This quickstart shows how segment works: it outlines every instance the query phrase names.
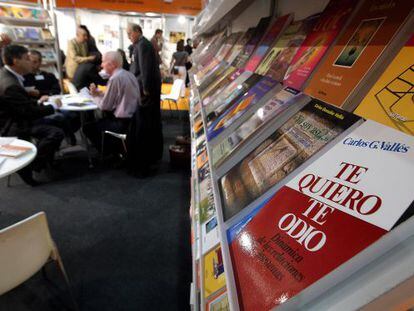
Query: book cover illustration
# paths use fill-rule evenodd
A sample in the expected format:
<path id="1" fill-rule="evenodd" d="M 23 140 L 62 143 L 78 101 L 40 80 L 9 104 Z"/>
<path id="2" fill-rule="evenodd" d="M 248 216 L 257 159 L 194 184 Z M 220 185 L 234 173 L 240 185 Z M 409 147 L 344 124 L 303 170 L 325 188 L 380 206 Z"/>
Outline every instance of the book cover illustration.
<path id="1" fill-rule="evenodd" d="M 306 37 L 307 33 L 311 30 L 318 19 L 320 15 L 313 15 L 303 20 L 294 22 L 287 28 L 285 32 L 270 51 L 256 71 L 256 73 L 269 76 L 278 81 L 282 81 L 285 73 L 289 66 L 293 57 Z"/>
<path id="2" fill-rule="evenodd" d="M 381 76 L 355 111 L 355 113 L 367 119 L 371 119 L 414 136 L 414 41 L 414 36 L 412 36 Z"/>
<path id="3" fill-rule="evenodd" d="M 230 311 L 230 309 L 227 292 L 226 290 L 225 290 L 211 296 L 209 300 L 206 303 L 206 311 Z"/>
<path id="4" fill-rule="evenodd" d="M 261 18 L 258 24 L 255 29 L 254 33 L 247 44 L 245 45 L 243 49 L 236 58 L 231 65 L 235 67 L 242 68 L 248 60 L 249 58 L 253 53 L 256 47 L 259 43 L 266 32 L 271 20 L 271 17 L 267 17 L 265 18 Z"/>
<path id="5" fill-rule="evenodd" d="M 242 33 L 238 32 L 240 33 L 232 33 L 228 38 L 225 43 L 220 49 L 217 53 L 216 57 L 221 61 L 224 60 L 224 59 L 233 47 L 236 42 L 242 34 Z"/>
<path id="6" fill-rule="evenodd" d="M 208 163 L 201 167 L 203 168 L 198 169 L 198 180 L 200 183 L 204 181 L 206 178 L 210 176 L 210 171 Z"/>
<path id="7" fill-rule="evenodd" d="M 229 247 L 240 305 L 242 310 L 267 310 L 281 304 L 349 260 L 390 231 L 414 199 L 410 180 L 414 170 L 414 138 L 372 121 L 367 121 L 350 133 L 327 152 L 283 187 L 271 198 L 243 220 L 228 232 Z M 394 195 L 398 188 L 398 196 Z"/>
<path id="8" fill-rule="evenodd" d="M 246 70 L 254 72 L 269 49 L 288 25 L 290 24 L 293 18 L 293 14 L 289 14 L 282 16 L 275 19 L 267 32 L 257 48 L 252 55 L 244 68 Z"/>
<path id="9" fill-rule="evenodd" d="M 226 283 L 222 253 L 220 244 L 218 245 L 204 256 L 204 266 L 203 264 L 204 272 L 204 297 L 207 298 L 216 292 L 225 287 Z"/>
<path id="10" fill-rule="evenodd" d="M 241 145 L 248 140 L 250 136 L 262 127 L 268 122 L 284 111 L 288 107 L 296 102 L 296 100 L 305 96 L 304 94 L 292 88 L 286 87 L 278 92 L 262 107 L 257 110 L 254 114 L 220 142 L 212 148 L 213 165 L 218 166 Z"/>
<path id="11" fill-rule="evenodd" d="M 241 77 L 235 81 L 224 91 L 222 95 L 218 98 L 210 105 L 206 108 L 206 112 L 207 126 L 210 127 L 213 122 L 217 119 L 235 104 L 249 89 L 259 82 L 262 76 L 256 74 L 252 74 L 244 81 L 245 76 Z M 251 73 L 247 71 L 246 73 Z"/>
<path id="12" fill-rule="evenodd" d="M 214 202 L 214 197 L 212 185 L 211 177 L 207 177 L 204 181 L 199 183 L 199 206 L 200 224 L 204 223 L 213 216 L 215 215 L 216 210 Z"/>
<path id="13" fill-rule="evenodd" d="M 202 84 L 201 83 L 201 82 L 207 74 L 215 69 L 220 63 L 220 61 L 219 60 L 214 58 L 214 59 L 205 66 L 200 70 L 196 73 L 194 77 L 198 85 Z"/>
<path id="14" fill-rule="evenodd" d="M 200 92 L 200 96 L 204 103 L 204 98 L 217 91 L 217 90 L 225 85 L 227 85 L 230 80 L 235 76 L 237 77 L 237 75 L 239 71 L 237 68 L 233 67 L 229 66 L 231 67 L 226 68 L 223 72 L 214 79 L 212 80 L 210 84 L 203 89 L 204 90 Z"/>
<path id="15" fill-rule="evenodd" d="M 268 77 L 264 77 L 246 93 L 224 113 L 211 124 L 207 130 L 207 140 L 211 140 L 221 133 L 222 131 L 228 127 L 251 107 L 258 103 L 267 93 L 277 85 L 276 81 Z"/>
<path id="16" fill-rule="evenodd" d="M 37 28 L 31 27 L 18 27 L 14 28 L 15 35 L 17 40 L 24 41 L 37 41 L 41 39 L 41 30 Z"/>
<path id="17" fill-rule="evenodd" d="M 201 168 L 202 167 L 207 163 L 208 163 L 208 156 L 206 147 L 204 145 L 204 147 L 198 150 L 197 151 L 197 168 Z"/>
<path id="18" fill-rule="evenodd" d="M 219 233 L 217 219 L 214 215 L 212 218 L 201 224 L 202 240 L 202 249 L 203 255 L 220 242 L 220 238 Z"/>
<path id="19" fill-rule="evenodd" d="M 227 68 L 227 64 L 223 62 L 222 62 L 216 66 L 213 70 L 206 75 L 204 77 L 200 82 L 201 82 L 198 88 L 200 94 L 204 94 L 203 93 L 210 85 L 212 83 L 216 80 L 223 75 Z"/>
<path id="20" fill-rule="evenodd" d="M 226 77 L 213 89 L 208 93 L 204 94 L 202 102 L 203 102 L 203 106 L 207 106 L 214 100 L 219 98 L 223 94 L 227 87 L 230 89 L 233 82 L 237 79 L 245 72 L 244 69 L 238 69 L 235 71 L 230 75 Z M 252 73 L 247 73 L 248 78 L 251 74 Z M 234 68 L 236 67 L 232 67 L 230 68 Z"/>
<path id="21" fill-rule="evenodd" d="M 232 64 L 237 57 L 242 51 L 244 47 L 252 37 L 254 33 L 255 29 L 256 28 L 249 28 L 240 38 L 233 47 L 224 60 L 229 64 Z"/>
<path id="22" fill-rule="evenodd" d="M 317 65 L 330 47 L 349 18 L 357 2 L 356 0 L 347 0 L 345 1 L 331 0 L 321 15 L 315 26 L 312 29 L 305 39 L 293 58 L 289 67 L 285 75 L 283 83 L 287 86 L 300 90 Z"/>
<path id="23" fill-rule="evenodd" d="M 395 1 L 373 0 L 364 2 L 350 22 L 343 34 L 339 37 L 337 42 L 328 53 L 325 59 L 319 68 L 315 72 L 304 92 L 311 96 L 337 106 L 351 109 L 354 105 L 347 100 L 353 93 L 355 89 L 371 71 L 371 67 L 375 64 L 380 56 L 381 56 L 412 12 L 412 1 L 406 0 Z"/>
<path id="24" fill-rule="evenodd" d="M 265 140 L 254 150 L 241 161 L 231 168 L 219 181 L 219 187 L 221 194 L 224 221 L 229 219 L 280 181 L 303 163 L 325 145 L 357 121 L 359 117 L 313 99 L 303 108 Z"/>

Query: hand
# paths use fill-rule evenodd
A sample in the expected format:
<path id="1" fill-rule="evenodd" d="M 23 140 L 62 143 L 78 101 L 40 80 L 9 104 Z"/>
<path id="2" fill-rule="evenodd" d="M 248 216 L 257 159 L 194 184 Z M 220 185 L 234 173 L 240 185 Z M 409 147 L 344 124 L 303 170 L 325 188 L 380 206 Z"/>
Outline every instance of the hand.
<path id="1" fill-rule="evenodd" d="M 143 91 L 144 96 L 148 96 L 151 94 L 146 90 Z"/>
<path id="2" fill-rule="evenodd" d="M 62 106 L 62 102 L 60 98 L 56 98 L 54 101 L 54 102 L 56 106 L 56 108 L 61 108 Z"/>
<path id="3" fill-rule="evenodd" d="M 43 103 L 47 101 L 48 101 L 49 97 L 50 96 L 44 95 L 39 99 L 38 103 L 39 101 L 39 103 Z"/>
<path id="4" fill-rule="evenodd" d="M 35 97 L 36 97 L 36 98 L 40 96 L 40 92 L 38 90 L 34 89 L 33 90 L 29 90 L 28 93 L 30 96 Z"/>
<path id="5" fill-rule="evenodd" d="M 0 36 L 0 47 L 3 47 L 9 45 L 12 41 L 10 37 L 5 33 L 1 33 Z"/>
<path id="6" fill-rule="evenodd" d="M 91 62 L 95 60 L 96 59 L 96 55 L 92 55 L 88 57 L 88 61 L 92 61 Z"/>

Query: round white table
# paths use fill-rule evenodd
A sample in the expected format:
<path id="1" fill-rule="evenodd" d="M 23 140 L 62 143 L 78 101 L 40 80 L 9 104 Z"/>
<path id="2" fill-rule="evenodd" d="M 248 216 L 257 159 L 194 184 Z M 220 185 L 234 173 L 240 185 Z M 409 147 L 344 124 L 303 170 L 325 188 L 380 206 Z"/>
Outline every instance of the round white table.
<path id="1" fill-rule="evenodd" d="M 98 106 L 94 103 L 90 97 L 79 95 L 57 95 L 50 97 L 49 102 L 55 100 L 53 99 L 59 98 L 62 102 L 62 106 L 58 109 L 64 111 L 80 112 L 80 117 L 81 129 L 80 131 L 82 143 L 86 149 L 88 157 L 89 166 L 93 168 L 93 165 L 90 150 L 90 145 L 85 135 L 82 130 L 85 123 L 87 114 L 85 113 L 88 111 L 93 111 L 98 109 Z"/>
<path id="2" fill-rule="evenodd" d="M 30 148 L 30 150 L 24 154 L 19 157 L 15 158 L 9 157 L 0 157 L 2 159 L 6 160 L 0 164 L 0 178 L 2 178 L 12 174 L 18 171 L 26 166 L 32 162 L 35 157 L 37 153 L 37 148 L 30 142 L 18 139 L 16 139 L 10 144 L 13 145 Z"/>

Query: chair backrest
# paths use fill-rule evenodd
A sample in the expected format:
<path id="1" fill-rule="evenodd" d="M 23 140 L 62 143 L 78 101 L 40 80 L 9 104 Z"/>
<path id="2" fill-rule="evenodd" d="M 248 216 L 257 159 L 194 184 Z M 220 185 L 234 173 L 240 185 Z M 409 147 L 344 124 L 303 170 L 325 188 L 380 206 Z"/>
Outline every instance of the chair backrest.
<path id="1" fill-rule="evenodd" d="M 168 96 L 169 99 L 172 99 L 177 101 L 179 99 L 184 82 L 184 80 L 180 79 L 176 79 L 173 84 L 170 94 Z"/>
<path id="2" fill-rule="evenodd" d="M 0 230 L 0 295 L 12 289 L 25 281 L 41 269 L 41 268 L 47 261 L 56 248 L 51 237 L 47 222 L 46 215 L 43 211 L 32 216 L 4 229 Z"/>
<path id="3" fill-rule="evenodd" d="M 69 94 L 74 95 L 78 94 L 78 91 L 74 84 L 68 80 L 64 80 L 64 84 L 65 84 L 69 92 Z"/>

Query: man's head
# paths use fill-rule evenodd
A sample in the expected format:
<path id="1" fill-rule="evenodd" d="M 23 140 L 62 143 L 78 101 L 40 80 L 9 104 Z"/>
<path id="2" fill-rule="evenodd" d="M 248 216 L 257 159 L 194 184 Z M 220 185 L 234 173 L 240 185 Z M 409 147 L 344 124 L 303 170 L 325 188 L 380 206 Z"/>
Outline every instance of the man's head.
<path id="1" fill-rule="evenodd" d="M 22 46 L 16 45 L 7 45 L 3 50 L 2 58 L 5 65 L 7 65 L 11 68 L 17 73 L 23 75 L 30 73 L 32 70 L 32 65 L 28 53 L 28 49 Z"/>
<path id="2" fill-rule="evenodd" d="M 162 38 L 163 31 L 160 29 L 156 29 L 155 33 L 155 37 L 158 39 Z"/>
<path id="3" fill-rule="evenodd" d="M 40 52 L 36 50 L 32 50 L 29 52 L 29 56 L 32 66 L 33 73 L 34 73 L 38 72 L 41 66 L 42 62 L 42 56 Z"/>
<path id="4" fill-rule="evenodd" d="M 191 40 L 190 38 L 186 40 L 188 46 L 191 46 L 192 44 L 192 38 Z"/>
<path id="5" fill-rule="evenodd" d="M 123 63 L 121 54 L 119 52 L 115 51 L 112 51 L 105 53 L 102 60 L 102 68 L 104 69 L 107 74 L 111 76 L 117 69 L 122 68 L 122 63 Z"/>
<path id="6" fill-rule="evenodd" d="M 133 44 L 137 43 L 138 41 L 141 37 L 143 33 L 142 34 L 142 29 L 139 25 L 131 23 L 131 24 L 128 25 L 127 29 L 127 33 L 128 37 Z"/>
<path id="7" fill-rule="evenodd" d="M 80 27 L 78 27 L 76 33 L 76 41 L 79 43 L 83 43 L 87 41 L 88 39 L 88 32 L 84 29 Z"/>

